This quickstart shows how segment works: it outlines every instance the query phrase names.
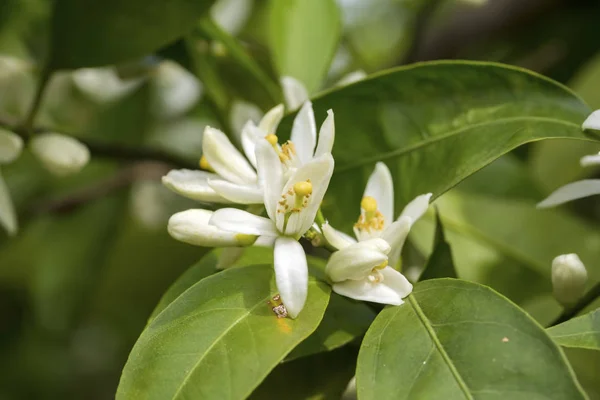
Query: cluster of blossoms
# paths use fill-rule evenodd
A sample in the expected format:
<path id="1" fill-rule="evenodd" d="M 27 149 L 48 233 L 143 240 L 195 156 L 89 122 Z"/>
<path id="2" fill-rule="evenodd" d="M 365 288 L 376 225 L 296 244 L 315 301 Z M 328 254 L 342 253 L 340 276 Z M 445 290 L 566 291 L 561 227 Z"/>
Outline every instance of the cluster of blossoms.
<path id="1" fill-rule="evenodd" d="M 173 170 L 163 177 L 164 185 L 182 195 L 195 200 L 211 203 L 246 205 L 248 209 L 222 208 L 217 210 L 193 209 L 175 214 L 169 219 L 168 230 L 174 238 L 193 245 L 237 248 L 254 245 L 270 246 L 274 247 L 274 265 L 276 282 L 283 308 L 279 314 L 296 318 L 306 303 L 308 284 L 308 268 L 305 252 L 298 240 L 308 232 L 320 234 L 336 250 L 327 262 L 326 273 L 335 292 L 354 299 L 397 305 L 412 291 L 412 286 L 404 276 L 393 267 L 397 264 L 403 244 L 413 223 L 426 211 L 431 194 L 419 196 L 405 208 L 397 220 L 393 222 L 393 186 L 390 172 L 383 163 L 378 163 L 368 182 L 360 207 L 360 216 L 354 230 L 358 241 L 326 224 L 319 225 L 314 222 L 333 173 L 334 161 L 331 153 L 335 134 L 334 113 L 330 110 L 318 133 L 311 102 L 305 101 L 294 120 L 290 140 L 281 145 L 275 133 L 285 110 L 281 104 L 269 111 L 258 124 L 248 121 L 242 129 L 241 141 L 244 154 L 237 150 L 224 133 L 208 126 L 204 132 L 200 170 Z"/>

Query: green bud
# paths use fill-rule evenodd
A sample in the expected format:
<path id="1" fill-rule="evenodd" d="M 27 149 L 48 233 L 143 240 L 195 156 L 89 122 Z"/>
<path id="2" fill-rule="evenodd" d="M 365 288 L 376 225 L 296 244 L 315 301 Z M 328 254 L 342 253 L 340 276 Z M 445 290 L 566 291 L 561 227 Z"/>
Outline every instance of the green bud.
<path id="1" fill-rule="evenodd" d="M 571 306 L 579 300 L 584 293 L 587 280 L 587 272 L 583 263 L 576 254 L 568 254 L 557 256 L 552 263 L 552 280 L 554 297 L 565 307 Z"/>

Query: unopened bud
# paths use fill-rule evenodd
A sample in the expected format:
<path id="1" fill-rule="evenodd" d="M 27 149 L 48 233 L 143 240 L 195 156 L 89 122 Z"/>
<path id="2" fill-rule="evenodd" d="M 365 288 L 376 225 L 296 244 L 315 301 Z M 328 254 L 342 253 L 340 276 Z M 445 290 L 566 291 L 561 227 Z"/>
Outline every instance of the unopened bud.
<path id="1" fill-rule="evenodd" d="M 587 280 L 587 272 L 583 263 L 576 254 L 567 254 L 558 256 L 552 261 L 552 276 L 553 292 L 556 299 L 564 306 L 570 306 L 579 300 L 584 293 Z"/>
<path id="2" fill-rule="evenodd" d="M 9 131 L 0 128 L 0 164 L 8 164 L 14 161 L 20 154 L 23 146 L 23 142 L 21 138 L 17 135 Z"/>
<path id="3" fill-rule="evenodd" d="M 56 133 L 46 133 L 35 136 L 30 142 L 30 147 L 31 151 L 46 168 L 53 174 L 59 176 L 63 176 L 79 172 L 89 161 L 90 155 L 88 148 L 83 143 L 72 137 Z"/>
<path id="4" fill-rule="evenodd" d="M 223 230 L 209 224 L 209 220 L 214 212 L 201 209 L 191 209 L 174 214 L 169 220 L 168 225 L 168 231 L 171 236 L 176 239 L 183 242 L 194 245 L 208 247 L 232 247 L 251 246 L 256 240 L 258 236 L 237 233 Z"/>

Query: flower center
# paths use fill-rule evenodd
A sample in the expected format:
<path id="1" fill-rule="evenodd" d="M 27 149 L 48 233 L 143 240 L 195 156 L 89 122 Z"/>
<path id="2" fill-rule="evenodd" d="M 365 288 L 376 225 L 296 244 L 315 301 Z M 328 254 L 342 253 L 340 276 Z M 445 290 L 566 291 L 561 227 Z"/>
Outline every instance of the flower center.
<path id="1" fill-rule="evenodd" d="M 280 160 L 283 165 L 289 168 L 296 167 L 297 161 L 296 152 L 294 144 L 289 140 L 285 143 L 279 149 L 278 142 L 278 137 L 273 134 L 269 134 L 264 137 L 272 146 L 278 155 Z"/>
<path id="2" fill-rule="evenodd" d="M 384 219 L 382 213 L 378 209 L 377 202 L 374 198 L 369 196 L 364 196 L 361 202 L 361 214 L 357 222 L 354 227 L 360 231 L 365 231 L 369 233 L 373 231 L 382 231 L 384 227 Z"/>
<path id="3" fill-rule="evenodd" d="M 299 212 L 306 207 L 313 190 L 312 184 L 308 178 L 306 181 L 297 182 L 286 192 L 282 196 L 278 204 L 279 206 L 277 210 L 278 213 L 284 213 L 287 219 L 290 214 Z"/>
<path id="4" fill-rule="evenodd" d="M 378 270 L 374 269 L 371 274 L 368 275 L 368 280 L 372 283 L 380 283 L 384 281 L 384 277 L 382 273 Z"/>
<path id="5" fill-rule="evenodd" d="M 204 170 L 214 172 L 214 170 L 210 165 L 208 161 L 204 155 L 202 155 L 200 159 L 199 164 L 200 168 Z"/>

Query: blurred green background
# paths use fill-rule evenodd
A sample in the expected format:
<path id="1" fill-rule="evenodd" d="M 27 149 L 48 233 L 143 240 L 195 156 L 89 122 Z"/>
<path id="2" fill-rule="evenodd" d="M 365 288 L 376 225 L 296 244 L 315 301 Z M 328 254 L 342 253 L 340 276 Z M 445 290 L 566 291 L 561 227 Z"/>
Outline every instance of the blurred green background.
<path id="1" fill-rule="evenodd" d="M 191 34 L 192 47 L 178 39 L 156 53 L 115 66 L 100 84 L 83 71 L 63 71 L 52 76 L 35 125 L 75 136 L 91 144 L 92 161 L 79 175 L 57 179 L 44 170 L 28 152 L 2 170 L 19 215 L 20 230 L 14 238 L 0 232 L 0 399 L 113 399 L 120 373 L 128 354 L 160 296 L 178 276 L 207 251 L 174 241 L 165 230 L 170 214 L 195 206 L 160 186 L 160 177 L 171 168 L 171 159 L 194 167 L 200 154 L 203 128 L 208 124 L 234 133 L 240 126 L 235 109 L 251 103 L 264 112 L 281 99 L 270 49 L 269 15 L 273 1 L 253 0 L 219 0 L 211 7 L 210 16 L 221 29 L 215 30 L 210 19 L 204 19 Z M 496 61 L 529 68 L 572 87 L 593 109 L 600 108 L 600 47 L 598 23 L 600 2 L 591 0 L 337 0 L 341 27 L 336 51 L 323 82 L 310 82 L 311 94 L 332 86 L 347 74 L 359 70 L 368 74 L 413 62 L 440 59 L 463 59 Z M 600 150 L 590 143 L 549 141 L 524 146 L 477 173 L 438 201 L 461 276 L 488 284 L 518 302 L 543 324 L 551 320 L 560 309 L 550 295 L 548 260 L 569 246 L 564 237 L 570 236 L 575 247 L 585 240 L 582 258 L 598 257 L 600 205 L 596 198 L 580 200 L 549 214 L 537 214 L 533 205 L 559 186 L 582 177 L 597 175 L 597 170 L 579 168 L 579 157 Z M 1 0 L 0 5 L 0 125 L 11 126 L 22 120 L 32 99 L 48 49 L 52 2 L 48 0 Z M 600 356 L 592 351 L 577 350 L 567 353 L 591 397 L 600 399 Z M 431 247 L 432 219 L 416 225 L 406 262 L 417 272 Z M 265 86 L 222 40 L 230 34 L 251 54 L 265 73 Z M 599 280 L 597 271 L 589 274 Z"/>

